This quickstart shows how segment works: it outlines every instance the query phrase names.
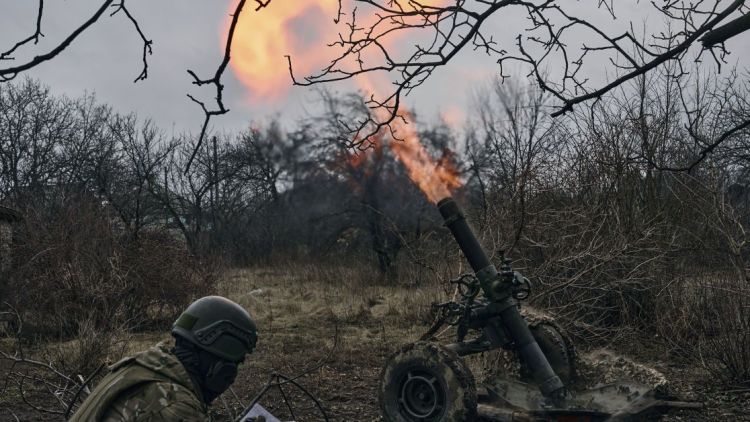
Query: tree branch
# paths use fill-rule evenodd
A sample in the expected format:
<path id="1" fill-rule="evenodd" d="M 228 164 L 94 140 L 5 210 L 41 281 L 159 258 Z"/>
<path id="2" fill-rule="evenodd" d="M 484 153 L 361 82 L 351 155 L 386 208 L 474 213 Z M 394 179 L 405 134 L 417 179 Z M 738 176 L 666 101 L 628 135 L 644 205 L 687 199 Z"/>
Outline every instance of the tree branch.
<path id="1" fill-rule="evenodd" d="M 217 108 L 211 111 L 207 108 L 205 103 L 188 94 L 187 97 L 200 106 L 204 113 L 204 119 L 198 140 L 194 149 L 188 161 L 185 171 L 187 173 L 196 155 L 204 140 L 211 117 L 225 114 L 230 110 L 225 107 L 223 100 L 223 92 L 224 86 L 220 80 L 231 58 L 231 49 L 236 27 L 246 0 L 240 0 L 235 9 L 227 36 L 223 58 L 211 79 L 200 79 L 195 72 L 189 69 L 186 71 L 192 76 L 194 85 L 201 86 L 208 84 L 214 85 L 216 92 L 216 97 L 215 97 Z M 255 12 L 267 6 L 271 0 L 254 0 L 257 4 Z"/>
<path id="2" fill-rule="evenodd" d="M 121 0 L 119 4 L 111 5 L 116 9 L 109 15 L 112 16 L 121 11 L 123 12 L 133 25 L 143 42 L 143 50 L 142 57 L 143 67 L 141 73 L 135 78 L 134 83 L 139 81 L 144 80 L 148 77 L 148 70 L 147 55 L 152 55 L 152 40 L 147 38 L 141 29 L 139 24 L 126 7 L 125 4 L 125 0 Z"/>
<path id="3" fill-rule="evenodd" d="M 289 73 L 294 84 L 305 86 L 351 79 L 360 75 L 377 72 L 396 75 L 391 91 L 377 99 L 371 95 L 367 101 L 368 108 L 385 110 L 376 117 L 369 115 L 355 124 L 350 124 L 350 145 L 356 147 L 368 144 L 370 138 L 399 117 L 401 98 L 423 83 L 437 67 L 446 65 L 468 46 L 492 56 L 499 56 L 500 74 L 504 79 L 503 64 L 509 61 L 518 61 L 531 68 L 529 73 L 543 90 L 552 94 L 560 103 L 552 115 L 558 116 L 572 110 L 575 105 L 600 98 L 615 88 L 668 62 L 683 60 L 688 48 L 720 22 L 735 12 L 743 10 L 745 0 L 735 0 L 725 7 L 721 1 L 686 3 L 675 1 L 651 5 L 666 18 L 668 27 L 641 42 L 635 34 L 632 23 L 624 33 L 610 36 L 612 23 L 608 20 L 581 19 L 568 12 L 573 6 L 550 0 L 459 0 L 442 7 L 410 1 L 406 4 L 397 1 L 357 0 L 357 4 L 369 6 L 373 11 L 366 25 L 357 20 L 358 9 L 354 8 L 345 28 L 329 46 L 341 49 L 334 59 L 317 73 L 299 78 L 293 71 L 292 58 L 287 57 Z M 508 8 L 524 9 L 529 25 L 515 36 L 517 54 L 510 54 L 489 35 L 485 23 Z M 594 55 L 605 55 L 611 66 L 624 73 L 612 81 L 592 90 L 587 87 L 589 80 L 584 74 L 584 63 Z M 419 40 L 402 60 L 393 46 L 405 44 L 399 40 L 413 35 Z M 616 20 L 614 3 L 600 0 L 597 6 L 610 16 L 612 21 Z M 718 56 L 712 49 L 708 50 L 720 67 L 726 53 L 721 46 Z M 569 37 L 573 34 L 581 52 L 575 55 Z M 547 74 L 550 65 L 559 70 L 560 76 Z"/>
<path id="4" fill-rule="evenodd" d="M 41 31 L 41 22 L 43 14 L 43 0 L 39 0 L 38 5 L 38 10 L 36 22 L 36 30 L 31 36 L 16 43 L 12 48 L 7 51 L 0 54 L 0 60 L 13 60 L 12 53 L 20 47 L 32 41 L 36 44 L 38 43 L 40 37 L 44 37 Z"/>
<path id="5" fill-rule="evenodd" d="M 97 22 L 114 0 L 105 0 L 96 12 L 87 20 L 83 24 L 77 28 L 57 46 L 47 53 L 37 56 L 23 64 L 2 69 L 0 69 L 0 82 L 8 81 L 14 78 L 20 73 L 30 69 L 42 63 L 50 60 L 55 57 L 63 51 L 82 33 L 92 25 Z M 38 19 L 41 20 L 41 14 Z"/>

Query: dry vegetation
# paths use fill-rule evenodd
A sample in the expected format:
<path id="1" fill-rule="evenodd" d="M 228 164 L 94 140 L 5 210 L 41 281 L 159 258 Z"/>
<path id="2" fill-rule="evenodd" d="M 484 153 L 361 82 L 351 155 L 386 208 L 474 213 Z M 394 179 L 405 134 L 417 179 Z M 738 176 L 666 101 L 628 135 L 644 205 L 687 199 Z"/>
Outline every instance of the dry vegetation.
<path id="1" fill-rule="evenodd" d="M 372 420 L 377 418 L 375 393 L 378 372 L 385 359 L 398 345 L 416 338 L 424 331 L 431 320 L 430 304 L 444 297 L 443 285 L 433 284 L 420 287 L 385 285 L 379 282 L 376 271 L 364 271 L 362 267 L 338 265 L 300 265 L 292 262 L 272 268 L 231 270 L 217 286 L 217 293 L 227 296 L 247 307 L 259 323 L 261 339 L 257 350 L 243 367 L 234 390 L 246 404 L 274 372 L 295 376 L 305 369 L 323 362 L 322 366 L 299 381 L 322 401 L 333 420 Z M 162 331 L 147 333 L 119 332 L 113 336 L 120 347 L 116 350 L 102 350 L 92 361 L 115 361 L 122 355 L 140 350 L 170 337 Z M 49 351 L 56 351 L 58 362 L 76 359 L 78 351 L 92 335 L 101 336 L 103 332 L 87 333 L 75 340 L 53 344 L 43 349 L 30 346 L 28 354 L 50 356 Z M 3 419 L 13 414 L 40 417 L 38 413 L 30 412 L 19 396 L 17 385 L 10 384 L 3 392 L 4 399 L 0 402 L 0 414 Z M 297 416 L 304 415 L 300 420 L 317 420 L 317 414 L 293 390 L 287 391 L 295 400 Z M 260 402 L 281 417 L 286 413 L 279 396 L 272 393 Z M 232 396 L 227 394 L 227 408 L 219 402 L 214 408 L 221 421 L 230 413 L 240 410 Z M 37 405 L 49 404 L 49 394 L 28 387 L 29 401 Z M 3 348 L 9 348 L 13 345 L 4 341 Z M 58 420 L 59 416 L 49 415 L 50 420 Z"/>
<path id="2" fill-rule="evenodd" d="M 216 292 L 237 301 L 250 310 L 259 323 L 260 340 L 258 349 L 242 368 L 234 390 L 241 402 L 248 403 L 274 372 L 295 375 L 308 368 L 324 364 L 298 381 L 321 401 L 333 420 L 378 420 L 376 389 L 379 371 L 386 358 L 401 344 L 416 340 L 427 328 L 431 321 L 430 304 L 445 299 L 452 293 L 445 291 L 446 283 L 426 282 L 419 286 L 407 284 L 405 279 L 396 284 L 383 282 L 375 269 L 364 264 L 354 265 L 287 262 L 272 266 L 228 271 L 218 284 Z M 620 341 L 608 346 L 662 371 L 668 378 L 670 391 L 685 398 L 707 402 L 707 408 L 702 413 L 684 412 L 670 416 L 673 420 L 703 420 L 720 414 L 739 420 L 747 411 L 746 400 L 750 394 L 747 389 L 718 384 L 710 379 L 714 364 L 668 359 L 661 353 L 660 338 L 654 338 L 651 347 L 643 347 L 644 340 L 639 338 L 637 347 L 629 347 L 627 341 Z M 122 355 L 140 350 L 170 337 L 162 331 L 134 333 L 121 332 L 115 335 L 119 348 L 97 356 L 99 360 L 115 361 Z M 43 349 L 29 347 L 31 356 L 41 354 L 55 362 L 74 359 L 86 340 L 103 333 L 89 333 L 77 339 L 53 344 Z M 59 416 L 30 412 L 19 396 L 17 386 L 11 384 L 4 392 L 0 407 L 0 414 L 4 419 L 13 413 L 22 418 L 59 420 Z M 579 354 L 594 353 L 593 361 L 604 362 L 589 369 L 589 377 L 612 377 L 610 369 L 602 370 L 600 366 L 619 368 L 629 362 L 611 352 L 600 352 L 600 345 L 578 344 Z M 287 386 L 285 391 L 295 405 L 294 412 L 299 420 L 319 420 L 311 402 Z M 738 356 L 725 346 L 742 347 L 745 343 L 719 333 L 698 343 L 697 347 L 716 345 L 717 349 L 702 350 L 708 359 L 712 350 L 726 350 L 725 356 Z M 238 412 L 240 408 L 233 396 L 228 394 L 213 407 L 218 420 L 228 420 L 229 414 Z M 280 416 L 290 417 L 278 393 L 272 393 L 262 399 L 261 403 Z M 487 368 L 492 366 L 494 357 L 487 355 L 471 361 L 478 378 L 488 375 Z M 38 404 L 51 404 L 48 392 L 31 390 L 29 401 Z M 446 340 L 453 332 L 442 335 Z M 6 340 L 3 347 L 11 347 Z"/>
<path id="3" fill-rule="evenodd" d="M 501 249 L 517 259 L 513 264 L 534 282 L 530 305 L 554 316 L 593 362 L 582 371 L 595 380 L 614 380 L 601 366 L 635 368 L 643 361 L 665 375 L 669 390 L 684 399 L 705 401 L 704 411 L 669 416 L 677 420 L 740 419 L 750 414 L 750 248 L 750 86 L 747 75 L 733 69 L 721 75 L 700 65 L 703 60 L 721 68 L 729 54 L 723 43 L 705 42 L 728 17 L 748 11 L 743 1 L 651 3 L 668 27 L 639 37 L 633 24 L 616 35 L 614 2 L 597 1 L 599 17 L 584 21 L 566 13 L 578 6 L 552 2 L 457 2 L 449 7 L 363 0 L 380 11 L 377 20 L 358 20 L 339 3 L 336 18 L 346 29 L 334 44 L 344 49 L 321 73 L 295 77 L 291 57 L 288 62 L 295 84 L 307 86 L 387 70 L 396 76 L 392 90 L 380 96 L 336 95 L 321 90 L 320 112 L 285 131 L 275 122 L 236 133 L 211 133 L 210 120 L 224 113 L 222 77 L 245 0 L 237 2 L 222 61 L 213 77 L 192 82 L 216 88 L 216 108 L 189 95 L 205 113 L 200 134 L 167 135 L 149 120 L 118 112 L 88 96 L 74 99 L 58 96 L 34 80 L 0 84 L 0 200 L 19 209 L 26 218 L 15 227 L 11 266 L 0 278 L 0 420 L 61 420 L 97 381 L 105 364 L 164 339 L 171 320 L 192 300 L 209 292 L 225 295 L 249 308 L 261 324 L 260 347 L 243 369 L 235 392 L 214 408 L 219 420 L 229 419 L 274 373 L 305 374 L 297 380 L 319 398 L 334 420 L 377 420 L 375 387 L 382 362 L 398 345 L 415 340 L 432 321 L 431 302 L 450 299 L 446 280 L 466 270 L 435 209 L 413 185 L 392 147 L 400 135 L 403 97 L 463 49 L 472 47 L 496 58 L 499 65 L 516 61 L 536 79 L 536 89 L 499 79 L 480 88 L 462 139 L 444 124 L 420 125 L 418 136 L 429 153 L 458 172 L 464 184 L 455 193 L 493 258 Z M 123 2 L 103 1 L 93 16 L 51 50 L 0 70 L 0 83 L 53 58 L 114 6 L 112 15 L 126 16 L 143 42 L 143 68 L 136 81 L 146 79 L 152 43 Z M 528 28 L 505 41 L 492 37 L 489 17 L 503 15 L 510 5 L 526 11 Z M 285 391 L 300 408 L 287 409 L 278 391 L 262 400 L 273 411 L 299 421 L 314 418 L 314 405 L 293 389 Z M 434 35 L 399 62 L 382 45 L 398 45 L 389 37 L 411 32 Z M 41 38 L 45 2 L 39 1 L 36 31 L 1 54 L 6 60 Z M 508 360 L 494 353 L 471 360 L 476 374 L 490 375 Z M 615 76 L 599 87 L 588 84 L 608 57 Z M 365 64 L 358 57 L 374 46 L 386 62 Z M 570 34 L 589 34 L 582 46 Z M 360 67 L 341 67 L 353 57 Z M 257 11 L 270 2 L 256 0 Z"/>
<path id="4" fill-rule="evenodd" d="M 238 301 L 251 310 L 260 321 L 261 341 L 259 349 L 243 368 L 235 389 L 246 402 L 273 371 L 292 375 L 325 360 L 325 365 L 302 379 L 302 384 L 320 398 L 334 420 L 379 420 L 376 398 L 377 377 L 385 360 L 399 345 L 414 341 L 425 332 L 431 321 L 430 306 L 432 302 L 450 297 L 443 283 L 430 283 L 420 286 L 384 284 L 365 266 L 298 264 L 290 263 L 273 267 L 231 271 L 219 285 L 219 292 Z M 637 347 L 627 347 L 632 338 L 608 346 L 621 353 L 603 351 L 599 345 L 578 344 L 579 352 L 586 359 L 579 364 L 588 382 L 611 382 L 618 376 L 633 376 L 632 367 L 654 368 L 666 377 L 668 391 L 686 399 L 704 402 L 707 408 L 699 412 L 685 411 L 668 416 L 670 420 L 707 421 L 718 415 L 737 421 L 747 416 L 750 389 L 713 382 L 711 373 L 717 368 L 706 362 L 677 362 L 663 355 L 659 346 L 643 347 L 646 342 L 640 339 Z M 744 347 L 747 343 L 728 336 L 726 332 L 695 344 L 710 356 L 715 350 L 725 350 L 719 357 L 731 354 L 735 351 L 723 347 Z M 478 379 L 485 377 L 494 357 L 478 356 L 471 363 Z M 279 397 L 271 395 L 261 402 L 281 416 L 289 416 Z M 297 413 L 300 420 L 317 420 L 309 402 L 299 399 Z M 445 341 L 453 334 L 450 330 L 442 335 Z M 215 406 L 221 415 L 228 412 L 220 406 Z"/>
<path id="5" fill-rule="evenodd" d="M 303 383 L 322 399 L 334 420 L 371 420 L 377 418 L 376 399 L 376 379 L 384 359 L 396 346 L 419 336 L 429 321 L 429 303 L 439 298 L 442 292 L 438 285 L 426 286 L 416 291 L 412 288 L 382 285 L 368 272 L 342 265 L 334 266 L 297 265 L 291 264 L 271 269 L 243 270 L 235 273 L 219 287 L 220 291 L 248 307 L 260 321 L 262 344 L 241 375 L 237 389 L 246 394 L 258 389 L 258 385 L 273 371 L 294 375 L 321 360 L 327 360 L 327 364 L 304 379 Z M 283 415 L 285 411 L 274 398 L 263 400 L 263 404 Z M 343 282 L 352 288 L 342 288 Z"/>
<path id="6" fill-rule="evenodd" d="M 353 156 L 334 137 L 341 119 L 352 120 L 363 105 L 362 97 L 323 95 L 324 113 L 287 132 L 273 124 L 261 129 L 212 137 L 186 169 L 196 139 L 187 134 L 169 138 L 147 121 L 121 115 L 87 97 L 76 100 L 55 97 L 37 83 L 28 81 L 0 87 L 0 126 L 20 129 L 2 132 L 0 158 L 11 165 L 0 168 L 0 196 L 21 210 L 27 219 L 16 227 L 12 266 L 0 280 L 5 315 L 13 315 L 9 339 L 3 340 L 2 412 L 59 418 L 101 365 L 165 337 L 169 323 L 190 300 L 209 292 L 223 294 L 247 306 L 261 322 L 260 349 L 243 372 L 237 393 L 246 403 L 274 370 L 290 376 L 328 360 L 301 379 L 338 420 L 366 420 L 376 418 L 374 391 L 380 366 L 397 345 L 415 340 L 431 321 L 430 302 L 450 299 L 446 280 L 468 270 L 436 210 L 415 187 L 383 136 L 381 147 Z M 653 75 L 595 105 L 590 112 L 553 120 L 544 112 L 550 97 L 525 87 L 493 83 L 477 101 L 475 122 L 461 142 L 446 126 L 428 126 L 418 134 L 430 153 L 453 161 L 465 184 L 455 194 L 494 260 L 502 249 L 515 259 L 514 267 L 533 281 L 531 305 L 556 317 L 583 350 L 606 347 L 656 366 L 670 378 L 674 392 L 710 403 L 706 411 L 695 418 L 742 414 L 744 405 L 726 402 L 746 397 L 750 378 L 750 292 L 747 269 L 750 216 L 750 169 L 747 165 L 748 138 L 744 133 L 725 142 L 689 172 L 674 172 L 659 167 L 691 164 L 702 149 L 691 135 L 721 131 L 726 123 L 719 112 L 747 116 L 748 86 L 724 81 L 703 81 L 706 91 L 678 106 L 669 100 L 682 92 L 667 75 Z M 711 112 L 685 126 L 676 109 L 686 105 Z M 226 416 L 236 404 L 232 396 L 216 410 Z M 222 275 L 215 261 L 236 269 Z M 267 399 L 277 412 L 279 400 Z"/>

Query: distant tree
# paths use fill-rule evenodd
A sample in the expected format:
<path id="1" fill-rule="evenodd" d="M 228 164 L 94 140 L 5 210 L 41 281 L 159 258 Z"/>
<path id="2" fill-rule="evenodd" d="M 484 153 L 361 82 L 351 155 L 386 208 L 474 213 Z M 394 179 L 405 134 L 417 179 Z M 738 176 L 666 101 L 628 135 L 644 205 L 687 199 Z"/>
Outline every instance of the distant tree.
<path id="1" fill-rule="evenodd" d="M 570 112 L 578 104 L 593 103 L 625 83 L 667 64 L 679 80 L 689 74 L 687 63 L 710 56 L 719 70 L 727 57 L 724 40 L 746 29 L 750 10 L 743 0 L 720 0 L 693 2 L 667 0 L 639 6 L 661 17 L 667 23 L 646 36 L 637 34 L 634 22 L 619 27 L 617 7 L 613 1 L 597 0 L 596 7 L 582 14 L 578 3 L 564 4 L 552 1 L 496 0 L 459 0 L 447 2 L 424 2 L 395 0 L 340 0 L 335 23 L 346 20 L 346 28 L 332 44 L 338 48 L 338 56 L 319 73 L 300 77 L 294 75 L 289 57 L 289 68 L 294 84 L 307 85 L 344 80 L 364 73 L 385 72 L 395 75 L 394 89 L 382 97 L 370 96 L 367 106 L 386 109 L 388 113 L 375 113 L 354 122 L 341 122 L 347 129 L 347 135 L 339 139 L 354 147 L 366 145 L 379 130 L 401 117 L 402 98 L 429 78 L 437 68 L 450 64 L 461 51 L 468 49 L 480 50 L 499 63 L 501 77 L 506 77 L 504 66 L 511 61 L 522 64 L 539 87 L 555 98 L 557 109 L 552 116 Z M 0 80 L 6 81 L 57 56 L 107 13 L 122 16 L 130 22 L 143 42 L 142 68 L 134 82 L 148 77 L 148 57 L 152 51 L 153 41 L 147 37 L 125 0 L 104 0 L 94 13 L 49 51 L 22 63 L 0 69 Z M 235 27 L 245 10 L 246 0 L 238 0 L 226 37 L 224 56 L 212 77 L 202 78 L 188 69 L 196 86 L 211 85 L 216 91 L 214 108 L 189 95 L 205 113 L 199 136 L 187 165 L 191 164 L 206 136 L 211 118 L 229 112 L 223 101 L 222 76 L 230 60 Z M 0 59 L 12 59 L 13 54 L 43 37 L 44 0 L 38 0 L 38 10 L 34 31 L 0 54 Z M 512 36 L 515 44 L 507 45 L 493 33 L 494 22 L 508 15 L 518 22 L 525 17 L 525 29 Z M 750 121 L 745 119 L 704 141 L 701 158 L 712 152 L 716 145 L 747 131 Z M 588 83 L 592 74 L 602 72 L 602 62 L 615 72 L 614 78 L 597 87 Z M 394 40 L 406 34 L 415 40 L 414 47 L 405 53 L 396 51 L 395 47 L 404 45 Z M 256 11 L 268 6 L 270 0 L 254 0 Z M 693 48 L 703 40 L 700 50 Z"/>
<path id="2" fill-rule="evenodd" d="M 168 140 L 150 120 L 140 121 L 132 115 L 114 115 L 107 124 L 115 143 L 113 160 L 99 172 L 97 189 L 99 195 L 103 196 L 116 211 L 130 233 L 137 238 L 142 228 L 151 225 L 163 223 L 163 215 L 159 212 L 162 208 L 152 194 L 155 185 L 159 183 L 162 170 L 166 168 L 167 161 L 177 145 L 176 140 Z"/>
<path id="3" fill-rule="evenodd" d="M 0 85 L 0 127 L 4 133 L 0 137 L 0 193 L 18 204 L 41 194 L 50 184 L 59 185 L 60 165 L 60 141 L 74 139 L 74 104 L 70 100 L 54 98 L 48 88 L 33 80 L 25 80 L 19 85 Z"/>
<path id="4" fill-rule="evenodd" d="M 371 113 L 353 122 L 344 122 L 348 130 L 345 140 L 355 147 L 366 146 L 374 135 L 397 119 L 406 119 L 401 106 L 403 97 L 421 85 L 439 68 L 455 62 L 462 51 L 470 49 L 481 51 L 499 64 L 499 76 L 506 79 L 505 66 L 512 62 L 520 64 L 540 89 L 555 99 L 554 117 L 573 111 L 576 105 L 586 103 L 593 104 L 623 85 L 656 69 L 665 69 L 688 90 L 691 62 L 711 58 L 720 71 L 728 53 L 722 41 L 701 43 L 701 39 L 729 17 L 750 12 L 744 0 L 720 0 L 695 2 L 663 1 L 637 6 L 641 11 L 646 8 L 666 22 L 663 26 L 646 28 L 642 36 L 636 30 L 637 21 L 622 25 L 618 8 L 623 6 L 612 1 L 598 0 L 595 6 L 583 8 L 578 2 L 495 0 L 463 0 L 440 2 L 358 0 L 352 2 L 352 8 L 340 7 L 337 19 L 346 19 L 346 30 L 331 42 L 338 55 L 317 74 L 301 76 L 293 73 L 293 57 L 289 59 L 289 69 L 295 84 L 306 86 L 344 80 L 370 73 L 386 73 L 393 76 L 393 88 L 382 95 L 369 97 L 367 104 L 370 108 L 388 111 Z M 709 154 L 717 145 L 748 131 L 750 119 L 740 119 L 707 139 L 703 139 L 700 157 Z M 496 28 L 506 31 L 507 25 L 498 25 L 512 16 L 513 22 L 524 22 L 523 31 L 512 34 L 513 43 L 508 43 Z M 613 78 L 593 87 L 589 81 L 593 75 L 601 75 L 603 71 L 614 72 Z M 405 37 L 415 41 L 407 45 L 398 41 Z"/>
<path id="5" fill-rule="evenodd" d="M 526 223 L 526 200 L 535 192 L 549 187 L 559 165 L 559 160 L 566 148 L 557 135 L 564 122 L 551 118 L 546 111 L 552 96 L 542 90 L 513 81 L 504 84 L 498 77 L 478 96 L 475 112 L 478 118 L 478 127 L 468 138 L 466 155 L 469 166 L 468 174 L 470 182 L 478 184 L 483 209 L 487 212 L 487 200 L 502 201 L 505 209 L 509 209 L 514 213 L 513 236 L 513 247 L 519 241 Z M 488 194 L 496 197 L 488 200 Z"/>
<path id="6" fill-rule="evenodd" d="M 100 5 L 91 16 L 86 19 L 69 34 L 60 40 L 55 46 L 45 53 L 38 54 L 22 63 L 0 68 L 0 83 L 12 80 L 20 74 L 29 70 L 56 57 L 72 44 L 83 33 L 100 20 L 109 11 L 109 17 L 117 15 L 122 16 L 132 24 L 133 29 L 138 35 L 142 41 L 142 67 L 140 72 L 133 82 L 145 80 L 148 76 L 148 57 L 152 54 L 153 40 L 147 37 L 125 0 L 100 0 Z M 186 70 L 193 79 L 193 84 L 198 86 L 211 85 L 216 89 L 216 106 L 213 110 L 203 102 L 188 94 L 189 98 L 201 107 L 204 113 L 204 119 L 196 147 L 187 163 L 189 166 L 202 143 L 207 132 L 210 119 L 214 116 L 225 114 L 229 111 L 223 103 L 223 86 L 221 78 L 229 62 L 236 23 L 242 13 L 247 0 L 238 0 L 227 34 L 224 55 L 213 76 L 205 79 L 200 77 L 190 69 Z M 18 41 L 11 48 L 0 52 L 0 60 L 14 60 L 14 54 L 31 43 L 36 44 L 43 37 L 44 0 L 38 0 L 38 8 L 34 32 L 29 36 Z M 267 6 L 271 0 L 254 0 L 257 11 Z"/>

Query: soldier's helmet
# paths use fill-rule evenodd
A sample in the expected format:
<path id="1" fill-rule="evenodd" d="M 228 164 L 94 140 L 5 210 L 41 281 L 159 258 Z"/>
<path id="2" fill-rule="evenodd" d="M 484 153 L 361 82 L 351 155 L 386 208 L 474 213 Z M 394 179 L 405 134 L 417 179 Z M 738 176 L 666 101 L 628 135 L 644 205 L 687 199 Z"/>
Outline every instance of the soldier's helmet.
<path id="1" fill-rule="evenodd" d="M 208 296 L 199 299 L 192 303 L 180 316 L 175 322 L 171 332 L 173 336 L 180 337 L 202 349 L 223 359 L 233 362 L 241 362 L 245 356 L 253 351 L 257 340 L 257 326 L 247 311 L 235 302 L 220 296 Z"/>

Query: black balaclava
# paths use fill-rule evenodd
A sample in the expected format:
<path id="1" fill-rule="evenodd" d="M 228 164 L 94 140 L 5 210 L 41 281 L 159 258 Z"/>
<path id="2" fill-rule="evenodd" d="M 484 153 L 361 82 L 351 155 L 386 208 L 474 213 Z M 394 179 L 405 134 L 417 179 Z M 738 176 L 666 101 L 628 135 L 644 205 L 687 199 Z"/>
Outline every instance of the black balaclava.
<path id="1" fill-rule="evenodd" d="M 231 385 L 236 375 L 236 365 L 201 349 L 189 342 L 177 336 L 175 338 L 175 346 L 171 352 L 178 358 L 185 368 L 193 382 L 200 391 L 203 397 L 204 402 L 209 405 Z M 220 365 L 225 366 L 230 366 L 234 365 L 235 371 L 230 370 L 225 382 L 220 386 L 212 385 L 207 380 L 207 376 L 211 370 Z"/>

